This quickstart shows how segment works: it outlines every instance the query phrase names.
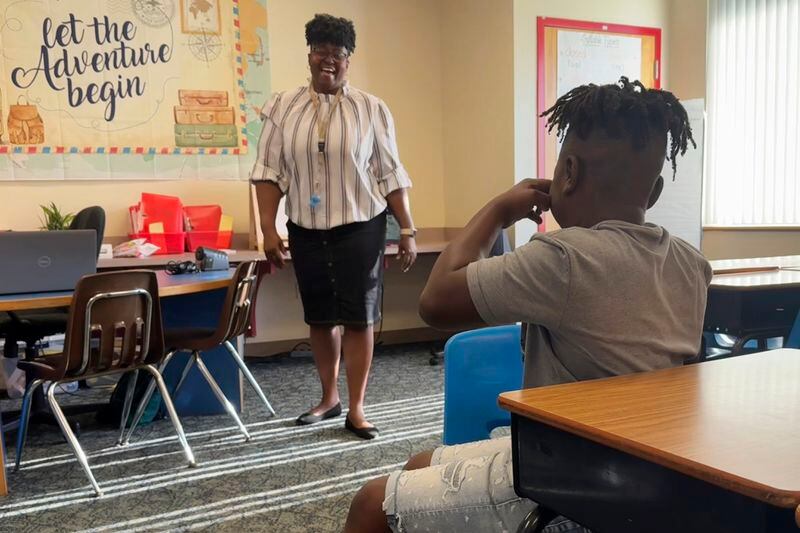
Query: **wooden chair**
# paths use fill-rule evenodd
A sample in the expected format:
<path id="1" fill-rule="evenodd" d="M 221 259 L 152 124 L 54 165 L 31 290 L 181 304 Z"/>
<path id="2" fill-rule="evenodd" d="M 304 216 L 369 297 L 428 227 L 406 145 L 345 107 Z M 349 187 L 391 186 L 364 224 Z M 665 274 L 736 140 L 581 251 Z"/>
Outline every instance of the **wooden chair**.
<path id="1" fill-rule="evenodd" d="M 156 367 L 164 358 L 164 343 L 157 280 L 154 271 L 132 270 L 84 276 L 77 284 L 68 315 L 63 353 L 18 362 L 18 366 L 25 371 L 29 379 L 24 396 L 17 442 L 16 469 L 20 467 L 27 430 L 33 392 L 45 381 L 51 381 L 46 397 L 59 425 L 91 483 L 97 495 L 101 496 L 102 492 L 90 469 L 86 456 L 70 427 L 55 397 L 56 386 L 61 383 L 116 373 L 134 371 L 132 382 L 128 389 L 121 420 L 119 443 L 121 443 L 130 409 L 135 382 L 139 369 L 148 372 L 154 377 L 153 384 L 158 386 L 176 432 L 190 466 L 195 466 L 195 460 L 165 385 Z"/>
<path id="2" fill-rule="evenodd" d="M 227 399 L 202 360 L 201 352 L 223 345 L 234 360 L 247 380 L 266 408 L 270 416 L 274 416 L 275 412 L 261 388 L 235 348 L 232 342 L 246 331 L 255 297 L 258 261 L 248 261 L 239 264 L 228 287 L 219 322 L 215 328 L 186 328 L 166 329 L 165 335 L 168 352 L 159 370 L 163 372 L 170 359 L 179 351 L 190 351 L 191 355 L 172 394 L 177 395 L 191 368 L 196 365 L 214 394 L 228 413 L 233 418 L 246 440 L 250 440 L 250 434 L 237 414 L 234 406 Z M 128 434 L 124 442 L 128 441 L 136 427 L 155 388 L 151 383 L 139 404 Z"/>

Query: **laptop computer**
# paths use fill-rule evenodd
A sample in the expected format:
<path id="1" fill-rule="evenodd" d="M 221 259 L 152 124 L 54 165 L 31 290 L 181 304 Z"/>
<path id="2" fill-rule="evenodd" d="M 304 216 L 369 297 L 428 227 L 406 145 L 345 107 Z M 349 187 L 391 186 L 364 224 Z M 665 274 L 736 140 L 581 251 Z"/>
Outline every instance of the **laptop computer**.
<path id="1" fill-rule="evenodd" d="M 78 280 L 84 275 L 96 272 L 97 257 L 96 234 L 95 230 L 65 230 L 63 231 L 14 231 L 0 232 L 0 295 L 74 290 Z"/>

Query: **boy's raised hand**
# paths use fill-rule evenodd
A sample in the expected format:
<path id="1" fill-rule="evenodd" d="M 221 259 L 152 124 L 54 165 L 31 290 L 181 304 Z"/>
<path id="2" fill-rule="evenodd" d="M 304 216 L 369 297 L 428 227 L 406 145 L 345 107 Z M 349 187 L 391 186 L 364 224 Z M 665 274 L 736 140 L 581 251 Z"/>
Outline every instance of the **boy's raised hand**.
<path id="1" fill-rule="evenodd" d="M 542 222 L 541 214 L 550 209 L 550 190 L 551 180 L 539 179 L 525 179 L 504 193 L 496 197 L 494 201 L 500 211 L 504 228 L 509 227 L 519 220 L 526 218 L 530 219 L 538 223 Z"/>

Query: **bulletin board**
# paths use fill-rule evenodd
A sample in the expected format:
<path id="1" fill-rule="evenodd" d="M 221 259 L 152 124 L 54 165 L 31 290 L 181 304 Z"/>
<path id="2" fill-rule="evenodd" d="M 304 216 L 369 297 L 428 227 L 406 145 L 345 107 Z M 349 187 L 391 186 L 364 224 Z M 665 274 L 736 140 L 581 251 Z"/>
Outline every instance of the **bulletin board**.
<path id="1" fill-rule="evenodd" d="M 538 177 L 548 178 L 552 177 L 559 150 L 556 134 L 548 135 L 546 128 L 546 120 L 540 117 L 541 113 L 550 108 L 560 96 L 577 86 L 592 83 L 599 85 L 617 82 L 622 75 L 632 80 L 640 80 L 646 88 L 661 88 L 661 29 L 655 28 L 551 18 L 547 17 L 537 17 L 537 118 L 538 122 L 537 161 Z M 546 219 L 545 225 L 549 228 L 557 227 L 552 219 Z"/>
<path id="2" fill-rule="evenodd" d="M 252 149 L 260 130 L 259 109 L 269 97 L 266 0 L 15 0 L 0 11 L 0 165 L 0 179 L 181 179 L 185 178 L 244 179 L 252 166 Z"/>

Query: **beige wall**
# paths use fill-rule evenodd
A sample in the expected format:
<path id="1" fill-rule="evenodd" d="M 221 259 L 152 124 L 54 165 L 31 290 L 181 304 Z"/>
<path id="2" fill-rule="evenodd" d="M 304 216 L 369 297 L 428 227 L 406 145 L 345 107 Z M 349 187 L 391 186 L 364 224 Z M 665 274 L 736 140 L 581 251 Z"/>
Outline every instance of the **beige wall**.
<path id="1" fill-rule="evenodd" d="M 473 214 L 491 198 L 514 184 L 514 147 L 513 126 L 514 122 L 513 5 L 512 0 L 442 0 L 442 26 L 441 30 L 443 91 L 441 99 L 444 116 L 444 142 L 446 226 L 459 227 L 467 223 Z"/>
<path id="2" fill-rule="evenodd" d="M 705 98 L 705 82 L 707 0 L 671 0 L 669 14 L 669 34 L 665 42 L 670 58 L 670 73 L 669 84 L 665 87 L 674 93 L 679 99 Z"/>

